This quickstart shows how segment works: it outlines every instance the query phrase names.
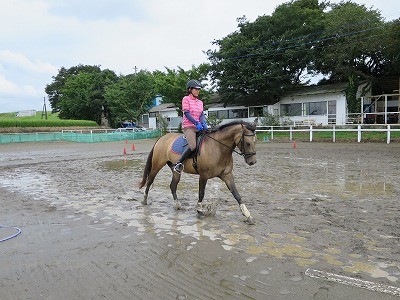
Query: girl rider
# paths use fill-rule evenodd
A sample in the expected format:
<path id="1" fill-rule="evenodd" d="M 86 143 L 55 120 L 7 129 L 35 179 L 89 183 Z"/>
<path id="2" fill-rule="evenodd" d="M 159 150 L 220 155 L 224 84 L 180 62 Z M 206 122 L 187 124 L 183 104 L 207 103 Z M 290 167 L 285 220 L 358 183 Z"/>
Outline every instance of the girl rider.
<path id="1" fill-rule="evenodd" d="M 182 100 L 182 108 L 183 114 L 182 129 L 188 143 L 189 147 L 185 149 L 180 158 L 174 167 L 174 171 L 180 174 L 183 169 L 183 163 L 188 156 L 195 150 L 196 146 L 196 133 L 203 130 L 208 130 L 203 109 L 203 102 L 198 98 L 200 89 L 203 88 L 199 81 L 195 80 L 190 80 L 187 84 L 187 94 Z"/>

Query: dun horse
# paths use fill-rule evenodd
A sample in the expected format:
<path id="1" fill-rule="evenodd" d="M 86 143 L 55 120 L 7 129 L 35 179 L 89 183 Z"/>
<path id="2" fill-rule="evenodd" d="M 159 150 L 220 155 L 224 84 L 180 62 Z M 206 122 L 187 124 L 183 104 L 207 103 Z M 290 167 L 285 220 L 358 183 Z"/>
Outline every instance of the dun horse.
<path id="1" fill-rule="evenodd" d="M 252 165 L 256 163 L 256 153 L 255 149 L 256 139 L 255 133 L 256 125 L 241 121 L 236 121 L 221 126 L 217 129 L 207 133 L 200 146 L 200 150 L 199 154 L 196 158 L 197 162 L 197 168 L 193 164 L 194 158 L 187 159 L 184 164 L 184 172 L 199 175 L 199 188 L 198 201 L 196 209 L 199 214 L 203 214 L 202 205 L 207 181 L 212 178 L 217 177 L 223 181 L 231 192 L 238 203 L 241 211 L 249 224 L 254 224 L 254 220 L 242 200 L 235 185 L 233 173 L 233 151 L 243 156 L 247 165 Z M 144 197 L 142 203 L 147 204 L 149 190 L 157 174 L 165 165 L 169 166 L 172 172 L 172 179 L 169 187 L 178 208 L 179 204 L 176 191 L 181 175 L 172 170 L 175 162 L 179 159 L 180 155 L 173 152 L 173 145 L 176 140 L 182 136 L 178 133 L 168 133 L 160 138 L 155 144 L 148 156 L 144 171 L 142 180 L 139 185 L 139 188 L 146 186 Z M 236 147 L 241 151 L 234 150 Z"/>

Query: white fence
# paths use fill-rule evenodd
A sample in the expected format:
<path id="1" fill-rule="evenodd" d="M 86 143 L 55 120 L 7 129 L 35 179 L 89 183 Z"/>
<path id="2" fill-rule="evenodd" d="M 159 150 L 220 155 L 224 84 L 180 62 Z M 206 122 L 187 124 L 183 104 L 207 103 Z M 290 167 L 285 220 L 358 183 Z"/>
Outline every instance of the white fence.
<path id="1" fill-rule="evenodd" d="M 314 132 L 332 132 L 332 141 L 336 143 L 336 132 L 357 132 L 357 142 L 361 142 L 362 140 L 363 133 L 370 132 L 378 132 L 386 135 L 386 142 L 389 144 L 391 141 L 391 132 L 400 132 L 400 124 L 396 125 L 365 125 L 360 124 L 356 125 L 328 125 L 322 127 L 313 125 L 305 126 L 307 125 L 293 126 L 257 126 L 256 132 L 259 133 L 263 132 L 271 135 L 267 138 L 273 140 L 274 138 L 274 133 L 282 132 L 289 133 L 289 138 L 291 142 L 293 139 L 293 134 L 301 132 L 309 133 L 309 141 L 312 142 L 314 138 Z M 168 128 L 167 132 L 178 132 L 178 127 L 174 128 Z"/>
<path id="2" fill-rule="evenodd" d="M 274 138 L 274 133 L 280 132 L 284 132 L 289 133 L 289 138 L 291 142 L 293 139 L 293 134 L 297 132 L 305 132 L 309 133 L 309 141 L 312 142 L 313 140 L 313 134 L 316 132 L 332 132 L 332 141 L 335 142 L 336 140 L 336 132 L 357 132 L 357 142 L 361 142 L 363 133 L 368 132 L 377 132 L 386 134 L 386 142 L 389 144 L 391 141 L 391 132 L 400 132 L 398 124 L 395 129 L 394 126 L 388 125 L 375 126 L 367 125 L 357 125 L 356 129 L 354 125 L 350 126 L 339 126 L 331 125 L 333 126 L 315 127 L 311 125 L 307 126 L 296 127 L 290 126 L 289 128 L 280 126 L 258 126 L 256 132 L 265 132 L 269 134 L 272 141 Z"/>

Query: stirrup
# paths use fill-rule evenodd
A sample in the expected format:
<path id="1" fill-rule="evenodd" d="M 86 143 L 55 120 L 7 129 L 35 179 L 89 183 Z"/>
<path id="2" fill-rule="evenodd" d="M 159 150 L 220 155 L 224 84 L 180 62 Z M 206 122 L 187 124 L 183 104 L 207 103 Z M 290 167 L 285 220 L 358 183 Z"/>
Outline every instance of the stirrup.
<path id="1" fill-rule="evenodd" d="M 182 173 L 184 167 L 182 163 L 178 162 L 174 167 L 173 169 L 176 173 L 181 174 L 181 171 Z"/>

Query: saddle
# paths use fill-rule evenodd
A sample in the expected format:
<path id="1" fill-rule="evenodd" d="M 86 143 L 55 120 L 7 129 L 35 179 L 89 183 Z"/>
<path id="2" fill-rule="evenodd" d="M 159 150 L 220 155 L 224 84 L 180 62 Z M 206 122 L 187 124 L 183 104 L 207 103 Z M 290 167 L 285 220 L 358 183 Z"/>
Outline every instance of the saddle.
<path id="1" fill-rule="evenodd" d="M 193 158 L 193 166 L 197 173 L 198 173 L 197 166 L 197 156 L 200 156 L 201 151 L 200 151 L 202 143 L 206 135 L 204 132 L 197 132 L 196 135 L 196 149 L 190 154 L 188 158 Z M 171 147 L 171 151 L 176 154 L 181 155 L 189 146 L 185 136 L 183 134 L 177 138 L 173 143 Z"/>

